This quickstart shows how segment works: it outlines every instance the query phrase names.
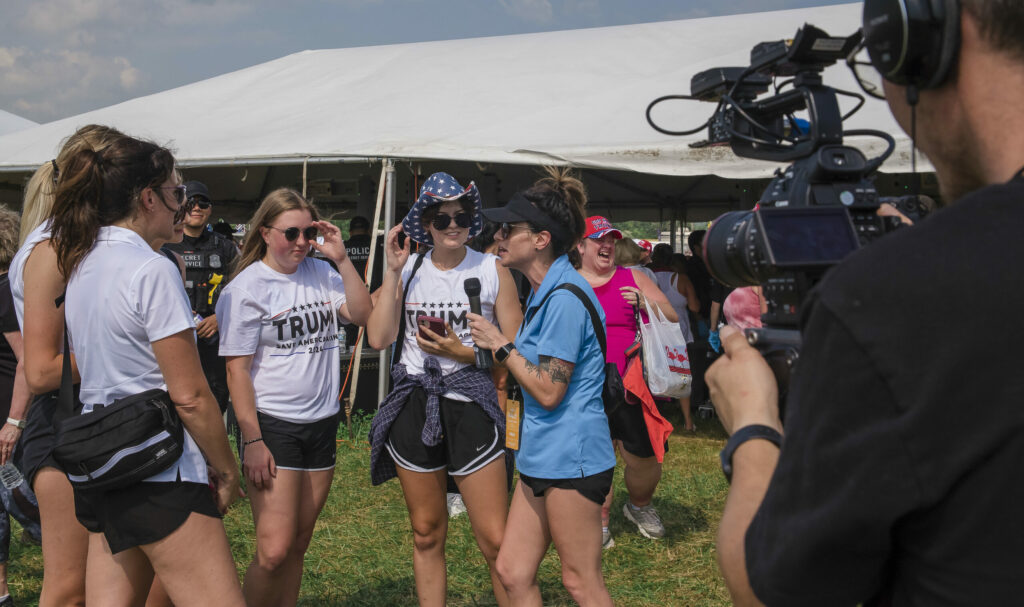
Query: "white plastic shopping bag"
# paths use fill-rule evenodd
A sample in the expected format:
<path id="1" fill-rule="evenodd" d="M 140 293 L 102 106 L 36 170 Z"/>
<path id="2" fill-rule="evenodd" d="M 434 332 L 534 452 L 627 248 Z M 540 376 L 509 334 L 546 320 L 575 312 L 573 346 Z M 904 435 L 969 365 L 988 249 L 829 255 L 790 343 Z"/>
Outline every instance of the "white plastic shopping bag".
<path id="1" fill-rule="evenodd" d="M 640 323 L 643 345 L 643 356 L 644 370 L 650 392 L 656 396 L 675 398 L 689 397 L 692 378 L 685 340 L 678 324 L 667 320 L 656 305 L 652 307 L 650 303 L 644 299 L 649 321 Z"/>

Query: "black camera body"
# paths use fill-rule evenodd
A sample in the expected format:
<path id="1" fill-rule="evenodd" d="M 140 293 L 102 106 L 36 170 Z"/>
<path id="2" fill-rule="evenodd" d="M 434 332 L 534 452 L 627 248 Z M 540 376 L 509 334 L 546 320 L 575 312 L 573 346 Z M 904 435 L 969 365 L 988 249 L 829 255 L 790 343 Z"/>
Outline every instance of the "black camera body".
<path id="1" fill-rule="evenodd" d="M 691 98 L 719 103 L 714 115 L 708 122 L 708 139 L 711 143 L 727 141 L 738 157 L 793 163 L 778 171 L 753 210 L 726 213 L 713 222 L 704 239 L 704 258 L 710 271 L 721 283 L 735 287 L 760 285 L 768 309 L 762 316 L 763 328 L 746 330 L 747 340 L 762 352 L 779 381 L 780 400 L 784 400 L 790 372 L 800 356 L 799 316 L 808 293 L 829 269 L 856 250 L 900 226 L 898 218 L 877 215 L 881 202 L 872 177 L 896 145 L 887 133 L 866 130 L 845 132 L 837 93 L 860 97 L 825 85 L 821 76 L 825 68 L 853 53 L 860 41 L 859 33 L 849 37 L 834 37 L 806 23 L 791 40 L 760 43 L 752 49 L 750 66 L 743 68 L 717 68 L 695 75 L 691 82 Z M 860 150 L 843 144 L 844 134 L 872 135 L 887 140 L 890 148 L 880 157 L 868 160 Z M 761 97 L 780 76 L 787 79 L 768 98 Z M 794 113 L 806 110 L 808 120 L 799 122 Z"/>
<path id="2" fill-rule="evenodd" d="M 848 56 L 859 45 L 859 34 L 836 38 L 806 23 L 791 40 L 759 43 L 751 51 L 751 64 L 745 68 L 715 68 L 695 75 L 691 81 L 691 98 L 719 103 L 714 116 L 709 122 L 709 142 L 726 141 L 738 156 L 793 164 L 778 171 L 752 211 L 726 213 L 714 222 L 704 240 L 705 259 L 711 273 L 722 283 L 734 287 L 761 285 L 769 310 L 761 319 L 773 338 L 750 339 L 765 349 L 780 335 L 777 330 L 796 331 L 802 301 L 827 270 L 853 251 L 896 228 L 899 221 L 876 215 L 881 202 L 872 177 L 895 144 L 888 134 L 872 131 L 854 132 L 882 137 L 891 143 L 888 153 L 869 161 L 858 148 L 843 145 L 843 118 L 835 89 L 822 83 L 823 69 Z M 769 96 L 761 97 L 779 77 L 789 78 Z M 802 123 L 795 118 L 796 111 L 807 110 L 807 121 Z M 800 343 L 797 335 L 782 338 L 787 344 Z M 793 85 L 781 93 L 784 84 Z"/>
<path id="3" fill-rule="evenodd" d="M 839 145 L 825 145 L 809 156 L 779 172 L 760 198 L 757 210 L 726 213 L 716 220 L 705 238 L 705 258 L 711 271 L 719 281 L 730 286 L 761 285 L 768 309 L 761 319 L 767 328 L 796 329 L 799 318 L 800 305 L 807 293 L 826 271 L 855 250 L 898 227 L 898 218 L 877 216 L 881 200 L 873 183 L 866 173 L 868 164 L 862 153 L 855 148 Z"/>

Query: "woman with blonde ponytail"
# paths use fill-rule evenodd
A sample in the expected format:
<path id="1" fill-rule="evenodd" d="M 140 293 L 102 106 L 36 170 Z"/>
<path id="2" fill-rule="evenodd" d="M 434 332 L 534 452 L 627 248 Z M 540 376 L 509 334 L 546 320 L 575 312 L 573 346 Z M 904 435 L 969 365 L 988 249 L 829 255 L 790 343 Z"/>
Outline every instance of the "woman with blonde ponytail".
<path id="1" fill-rule="evenodd" d="M 112 127 L 89 125 L 78 130 L 65 141 L 56 159 L 43 164 L 33 175 L 26 188 L 20 231 L 20 249 L 12 260 L 9 272 L 10 286 L 23 336 L 24 352 L 16 381 L 25 380 L 34 397 L 27 412 L 23 428 L 13 427 L 22 434 L 18 440 L 22 472 L 38 498 L 42 525 L 43 581 L 39 604 L 44 607 L 83 605 L 85 600 L 85 579 L 88 532 L 75 518 L 72 488 L 65 475 L 51 455 L 54 445 L 53 420 L 62 365 L 62 336 L 64 328 L 64 306 L 54 306 L 54 302 L 65 290 L 65 281 L 58 268 L 50 236 L 50 219 L 61 166 L 66 167 L 72 157 L 84 150 L 101 150 L 124 135 Z"/>

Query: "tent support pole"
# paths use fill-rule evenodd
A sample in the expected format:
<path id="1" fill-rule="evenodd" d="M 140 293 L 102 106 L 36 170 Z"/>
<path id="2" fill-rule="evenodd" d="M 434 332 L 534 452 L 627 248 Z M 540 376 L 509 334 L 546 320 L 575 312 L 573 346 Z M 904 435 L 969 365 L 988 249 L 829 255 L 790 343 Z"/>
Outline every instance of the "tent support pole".
<path id="1" fill-rule="evenodd" d="M 355 351 L 350 362 L 350 375 L 351 387 L 349 391 L 349 397 L 345 402 L 345 414 L 350 438 L 352 438 L 351 414 L 358 395 L 359 380 L 365 332 L 365 328 L 359 328 Z M 375 264 L 376 248 L 379 236 L 377 227 L 380 221 L 385 191 L 385 173 L 387 169 L 384 164 L 380 176 L 371 233 L 370 251 L 364 271 L 364 282 L 369 288 L 372 278 L 372 270 Z"/>
<path id="2" fill-rule="evenodd" d="M 386 185 L 384 213 L 384 220 L 385 230 L 389 231 L 395 223 L 395 203 L 396 199 L 395 176 L 395 165 L 394 160 L 389 158 L 384 160 L 385 181 Z M 383 401 L 387 393 L 388 378 L 390 374 L 390 348 L 385 348 L 379 352 L 378 404 Z M 382 267 L 387 268 L 387 255 L 385 246 L 385 262 Z M 405 335 L 399 335 L 396 339 L 404 339 Z M 377 226 L 374 226 L 375 231 Z"/>
<path id="3" fill-rule="evenodd" d="M 302 179 L 302 194 L 303 198 L 307 198 L 307 186 L 308 180 L 307 181 L 308 166 L 308 162 L 310 158 L 306 157 L 303 162 Z"/>

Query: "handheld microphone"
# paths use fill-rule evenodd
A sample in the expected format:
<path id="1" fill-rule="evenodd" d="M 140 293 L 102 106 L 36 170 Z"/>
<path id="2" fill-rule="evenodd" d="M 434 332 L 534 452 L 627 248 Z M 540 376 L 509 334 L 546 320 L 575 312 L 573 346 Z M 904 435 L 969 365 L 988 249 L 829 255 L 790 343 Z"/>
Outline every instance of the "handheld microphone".
<path id="1" fill-rule="evenodd" d="M 470 309 L 473 314 L 481 315 L 481 308 L 480 299 L 481 287 L 479 279 L 475 278 L 469 278 L 464 281 L 464 290 L 469 299 Z M 476 367 L 482 369 L 487 369 L 491 368 L 493 364 L 491 351 L 485 349 L 481 349 L 474 344 L 475 362 Z"/>

